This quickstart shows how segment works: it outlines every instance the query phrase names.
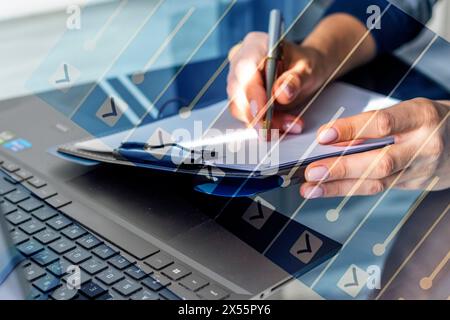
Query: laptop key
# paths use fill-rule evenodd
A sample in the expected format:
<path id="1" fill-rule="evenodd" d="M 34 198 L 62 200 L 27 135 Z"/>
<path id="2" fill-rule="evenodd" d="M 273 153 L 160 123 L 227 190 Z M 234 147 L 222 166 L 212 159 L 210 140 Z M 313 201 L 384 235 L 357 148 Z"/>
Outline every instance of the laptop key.
<path id="1" fill-rule="evenodd" d="M 167 300 L 199 300 L 200 298 L 194 293 L 175 283 L 174 283 L 169 286 L 165 288 L 158 292 L 160 296 Z"/>
<path id="2" fill-rule="evenodd" d="M 43 203 L 40 201 L 34 198 L 30 198 L 20 203 L 18 206 L 20 208 L 27 212 L 31 212 L 40 208 L 43 207 Z"/>
<path id="3" fill-rule="evenodd" d="M 60 195 L 55 195 L 55 196 L 45 199 L 46 203 L 55 208 L 58 209 L 71 203 L 72 201 Z"/>
<path id="4" fill-rule="evenodd" d="M 45 229 L 46 227 L 45 225 L 37 220 L 33 219 L 30 220 L 20 225 L 19 228 L 23 231 L 29 235 L 32 235 Z"/>
<path id="5" fill-rule="evenodd" d="M 115 267 L 120 270 L 122 270 L 126 268 L 132 264 L 131 262 L 121 255 L 117 255 L 113 257 L 108 261 L 108 262 Z"/>
<path id="6" fill-rule="evenodd" d="M 194 274 L 191 274 L 180 281 L 179 284 L 192 291 L 196 291 L 209 284 L 208 281 L 201 277 Z"/>
<path id="7" fill-rule="evenodd" d="M 46 222 L 49 226 L 58 231 L 63 229 L 72 224 L 72 221 L 67 218 L 63 216 L 59 215 L 51 219 Z"/>
<path id="8" fill-rule="evenodd" d="M 23 255 L 28 256 L 34 255 L 36 253 L 44 249 L 44 248 L 41 244 L 34 240 L 29 240 L 21 244 L 16 247 Z"/>
<path id="9" fill-rule="evenodd" d="M 0 195 L 2 195 L 2 196 L 15 190 L 16 188 L 14 185 L 7 181 L 3 179 L 0 179 Z"/>
<path id="10" fill-rule="evenodd" d="M 45 249 L 34 255 L 31 258 L 33 261 L 42 267 L 44 267 L 58 260 L 59 260 L 59 258 L 56 254 L 49 250 Z"/>
<path id="11" fill-rule="evenodd" d="M 113 294 L 112 296 L 109 292 L 106 293 L 96 298 L 96 300 L 101 301 L 106 300 L 110 301 L 108 300 L 114 300 Z"/>
<path id="12" fill-rule="evenodd" d="M 29 198 L 30 197 L 29 193 L 26 192 L 22 190 L 16 190 L 7 194 L 5 197 L 7 200 L 14 204 L 17 204 Z"/>
<path id="13" fill-rule="evenodd" d="M 161 272 L 165 275 L 172 280 L 176 281 L 192 273 L 183 266 L 179 264 L 173 264 L 168 267 L 167 267 Z"/>
<path id="14" fill-rule="evenodd" d="M 32 212 L 31 214 L 35 217 L 41 221 L 45 221 L 58 215 L 58 212 L 55 210 L 47 206 L 44 206 Z"/>
<path id="15" fill-rule="evenodd" d="M 21 169 L 20 170 L 15 172 L 10 176 L 14 179 L 19 182 L 21 182 L 28 179 L 32 178 L 34 176 L 29 172 L 25 170 Z"/>
<path id="16" fill-rule="evenodd" d="M 88 234 L 84 236 L 76 241 L 77 244 L 88 250 L 89 250 L 101 244 L 102 242 L 92 234 Z"/>
<path id="17" fill-rule="evenodd" d="M 43 244 L 48 244 L 61 238 L 61 236 L 55 231 L 50 229 L 46 229 L 34 235 L 35 240 L 36 239 Z"/>
<path id="18" fill-rule="evenodd" d="M 22 243 L 28 240 L 29 239 L 28 235 L 27 235 L 23 232 L 19 230 L 15 230 L 15 231 L 11 233 L 11 238 L 14 244 L 17 245 Z"/>
<path id="19" fill-rule="evenodd" d="M 30 264 L 30 265 L 24 268 L 24 275 L 26 279 L 27 280 L 31 282 L 45 275 L 45 270 L 33 263 Z"/>
<path id="20" fill-rule="evenodd" d="M 154 291 L 157 291 L 171 284 L 171 280 L 166 277 L 162 275 L 157 274 L 153 274 L 144 279 L 142 282 L 145 286 Z"/>
<path id="21" fill-rule="evenodd" d="M 108 300 L 129 300 L 127 299 L 129 298 L 125 297 L 116 291 L 114 290 L 110 290 L 108 294 L 111 298 Z"/>
<path id="22" fill-rule="evenodd" d="M 159 295 L 156 293 L 145 289 L 138 292 L 130 297 L 131 300 L 159 300 Z"/>
<path id="23" fill-rule="evenodd" d="M 224 299 L 230 295 L 222 289 L 215 285 L 209 285 L 205 287 L 198 291 L 198 295 L 202 298 L 208 300 L 220 300 Z"/>
<path id="24" fill-rule="evenodd" d="M 11 173 L 18 171 L 21 168 L 15 164 L 11 162 L 7 162 L 9 161 L 2 163 L 2 168 L 3 168 L 7 171 Z"/>
<path id="25" fill-rule="evenodd" d="M 91 258 L 80 265 L 81 268 L 91 275 L 94 275 L 106 269 L 108 266 L 106 263 L 100 260 L 95 258 Z"/>
<path id="26" fill-rule="evenodd" d="M 102 282 L 107 285 L 111 285 L 123 279 L 125 277 L 124 276 L 121 272 L 114 268 L 110 267 L 96 276 L 96 278 Z"/>
<path id="27" fill-rule="evenodd" d="M 18 211 L 16 211 L 6 216 L 6 218 L 10 223 L 14 225 L 18 225 L 25 222 L 29 220 L 31 220 L 31 216 L 28 214 L 20 210 Z"/>
<path id="28" fill-rule="evenodd" d="M 87 251 L 83 249 L 79 248 L 78 248 L 69 252 L 64 255 L 65 258 L 74 264 L 77 265 L 85 261 L 91 257 L 91 254 Z"/>
<path id="29" fill-rule="evenodd" d="M 110 258 L 115 255 L 119 252 L 115 250 L 108 246 L 104 244 L 103 244 L 92 250 L 92 254 L 93 253 L 100 258 L 105 259 L 105 260 Z"/>
<path id="30" fill-rule="evenodd" d="M 166 287 L 159 292 L 159 294 L 163 299 L 168 300 L 186 300 L 188 299 L 183 299 L 173 292 L 169 290 Z"/>
<path id="31" fill-rule="evenodd" d="M 136 268 L 137 267 L 143 271 L 146 275 L 149 275 L 154 273 L 152 268 L 147 265 L 139 263 L 140 264 L 136 264 Z"/>
<path id="32" fill-rule="evenodd" d="M 76 246 L 75 244 L 67 239 L 63 238 L 49 245 L 49 249 L 50 248 L 57 253 L 61 255 L 75 248 Z"/>
<path id="33" fill-rule="evenodd" d="M 54 189 L 48 186 L 45 186 L 43 187 L 32 191 L 34 195 L 40 199 L 44 200 L 56 195 L 57 193 Z"/>
<path id="34" fill-rule="evenodd" d="M 64 285 L 52 292 L 53 293 L 49 296 L 54 300 L 71 300 L 77 297 L 78 295 L 78 290 L 74 288 L 69 288 L 68 286 Z"/>
<path id="35" fill-rule="evenodd" d="M 138 291 L 142 289 L 142 287 L 136 282 L 132 280 L 126 279 L 124 279 L 113 286 L 113 288 L 121 294 L 125 296 L 129 296 Z"/>
<path id="36" fill-rule="evenodd" d="M 45 181 L 37 177 L 34 177 L 27 181 L 27 183 L 36 188 L 40 188 L 45 186 L 48 184 Z"/>
<path id="37" fill-rule="evenodd" d="M 90 281 L 91 281 L 91 277 L 88 274 L 82 270 L 77 274 L 72 271 L 71 271 L 62 277 L 62 280 L 70 287 L 74 287 L 76 288 Z"/>
<path id="38" fill-rule="evenodd" d="M 95 299 L 97 297 L 102 295 L 108 291 L 100 285 L 94 282 L 94 281 L 90 281 L 82 285 L 79 291 L 84 295 L 91 299 Z"/>
<path id="39" fill-rule="evenodd" d="M 17 210 L 17 207 L 14 205 L 8 202 L 2 202 L 0 205 L 0 212 L 6 215 L 13 212 Z"/>
<path id="40" fill-rule="evenodd" d="M 46 267 L 46 270 L 53 274 L 53 275 L 57 277 L 61 277 L 65 275 L 68 271 L 68 268 L 71 264 L 67 261 L 63 259 L 59 259 L 61 260 L 55 262 L 51 264 Z"/>
<path id="41" fill-rule="evenodd" d="M 88 232 L 83 228 L 77 225 L 73 225 L 71 226 L 70 226 L 61 231 L 61 233 L 71 240 L 74 240 L 79 238 Z"/>
<path id="42" fill-rule="evenodd" d="M 165 254 L 160 252 L 148 258 L 143 262 L 156 270 L 160 270 L 169 265 L 173 263 L 173 261 L 170 257 Z"/>
<path id="43" fill-rule="evenodd" d="M 142 269 L 134 265 L 125 270 L 125 274 L 126 274 L 135 280 L 139 281 L 146 277 L 147 275 Z"/>
<path id="44" fill-rule="evenodd" d="M 61 285 L 60 279 L 59 279 L 49 274 L 33 282 L 33 286 L 37 288 L 39 290 L 44 293 L 48 293 L 54 289 Z"/>

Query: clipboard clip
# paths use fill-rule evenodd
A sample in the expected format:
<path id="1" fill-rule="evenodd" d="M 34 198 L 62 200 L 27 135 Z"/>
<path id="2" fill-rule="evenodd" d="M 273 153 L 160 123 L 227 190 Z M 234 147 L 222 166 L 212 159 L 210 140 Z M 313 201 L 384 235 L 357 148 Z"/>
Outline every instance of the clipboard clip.
<path id="1" fill-rule="evenodd" d="M 180 144 L 174 142 L 157 145 L 152 145 L 142 142 L 122 142 L 119 148 L 115 149 L 115 154 L 130 161 L 135 161 L 141 163 L 170 160 L 167 158 L 173 159 L 174 154 L 178 155 L 178 160 L 182 160 L 180 164 L 206 164 L 207 161 L 216 160 L 218 159 L 218 154 L 216 150 L 212 149 L 201 148 L 200 150 L 187 148 Z M 178 163 L 174 162 L 172 163 L 175 165 Z M 173 149 L 179 149 L 176 151 Z"/>

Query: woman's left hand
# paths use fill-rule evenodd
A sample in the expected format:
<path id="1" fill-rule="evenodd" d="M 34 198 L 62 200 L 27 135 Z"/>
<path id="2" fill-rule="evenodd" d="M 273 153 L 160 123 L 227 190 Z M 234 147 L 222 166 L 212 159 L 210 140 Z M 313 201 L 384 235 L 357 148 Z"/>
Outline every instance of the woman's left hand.
<path id="1" fill-rule="evenodd" d="M 450 188 L 450 101 L 433 101 L 422 98 L 412 99 L 383 110 L 366 112 L 352 117 L 337 120 L 333 123 L 322 126 L 318 134 L 319 143 L 328 145 L 356 143 L 360 140 L 392 136 L 396 139 L 394 144 L 381 149 L 346 156 L 324 159 L 310 164 L 305 171 L 306 182 L 300 188 L 301 195 L 306 198 L 334 197 L 352 195 L 374 195 L 389 188 L 412 189 L 424 189 L 428 187 L 435 177 L 439 178 L 433 186 L 434 190 Z"/>

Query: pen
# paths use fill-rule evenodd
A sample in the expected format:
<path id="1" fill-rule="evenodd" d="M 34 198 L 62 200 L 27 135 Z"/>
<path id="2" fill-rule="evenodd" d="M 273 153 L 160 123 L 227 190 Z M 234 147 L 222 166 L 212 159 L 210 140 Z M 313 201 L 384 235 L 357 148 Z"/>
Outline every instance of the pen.
<path id="1" fill-rule="evenodd" d="M 277 66 L 281 56 L 281 40 L 283 29 L 283 19 L 280 10 L 273 9 L 270 14 L 269 26 L 268 30 L 269 36 L 268 51 L 266 60 L 265 77 L 266 92 L 267 98 L 271 101 L 273 87 L 277 74 Z M 267 107 L 263 127 L 265 130 L 266 139 L 270 139 L 270 131 L 273 114 L 273 100 Z"/>

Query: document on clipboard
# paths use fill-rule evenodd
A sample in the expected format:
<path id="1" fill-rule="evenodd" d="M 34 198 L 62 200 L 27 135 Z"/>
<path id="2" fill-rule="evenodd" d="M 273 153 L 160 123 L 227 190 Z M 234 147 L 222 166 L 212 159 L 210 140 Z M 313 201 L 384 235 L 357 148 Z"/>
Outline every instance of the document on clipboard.
<path id="1" fill-rule="evenodd" d="M 303 166 L 319 159 L 347 154 L 362 152 L 382 147 L 394 142 L 392 138 L 368 140 L 361 144 L 345 147 L 320 145 L 316 142 L 317 131 L 321 126 L 338 118 L 346 117 L 367 111 L 385 108 L 397 104 L 397 100 L 363 89 L 343 83 L 335 83 L 327 87 L 303 115 L 305 126 L 303 133 L 299 135 L 287 135 L 273 138 L 268 142 L 261 138 L 256 130 L 247 127 L 241 122 L 232 117 L 227 109 L 227 101 L 223 101 L 202 109 L 194 110 L 188 118 L 177 115 L 132 129 L 110 135 L 67 144 L 57 147 L 60 153 L 78 158 L 118 164 L 144 167 L 152 169 L 197 174 L 201 174 L 200 168 L 211 168 L 206 174 L 219 174 L 235 177 L 255 177 L 271 175 L 298 166 Z"/>

